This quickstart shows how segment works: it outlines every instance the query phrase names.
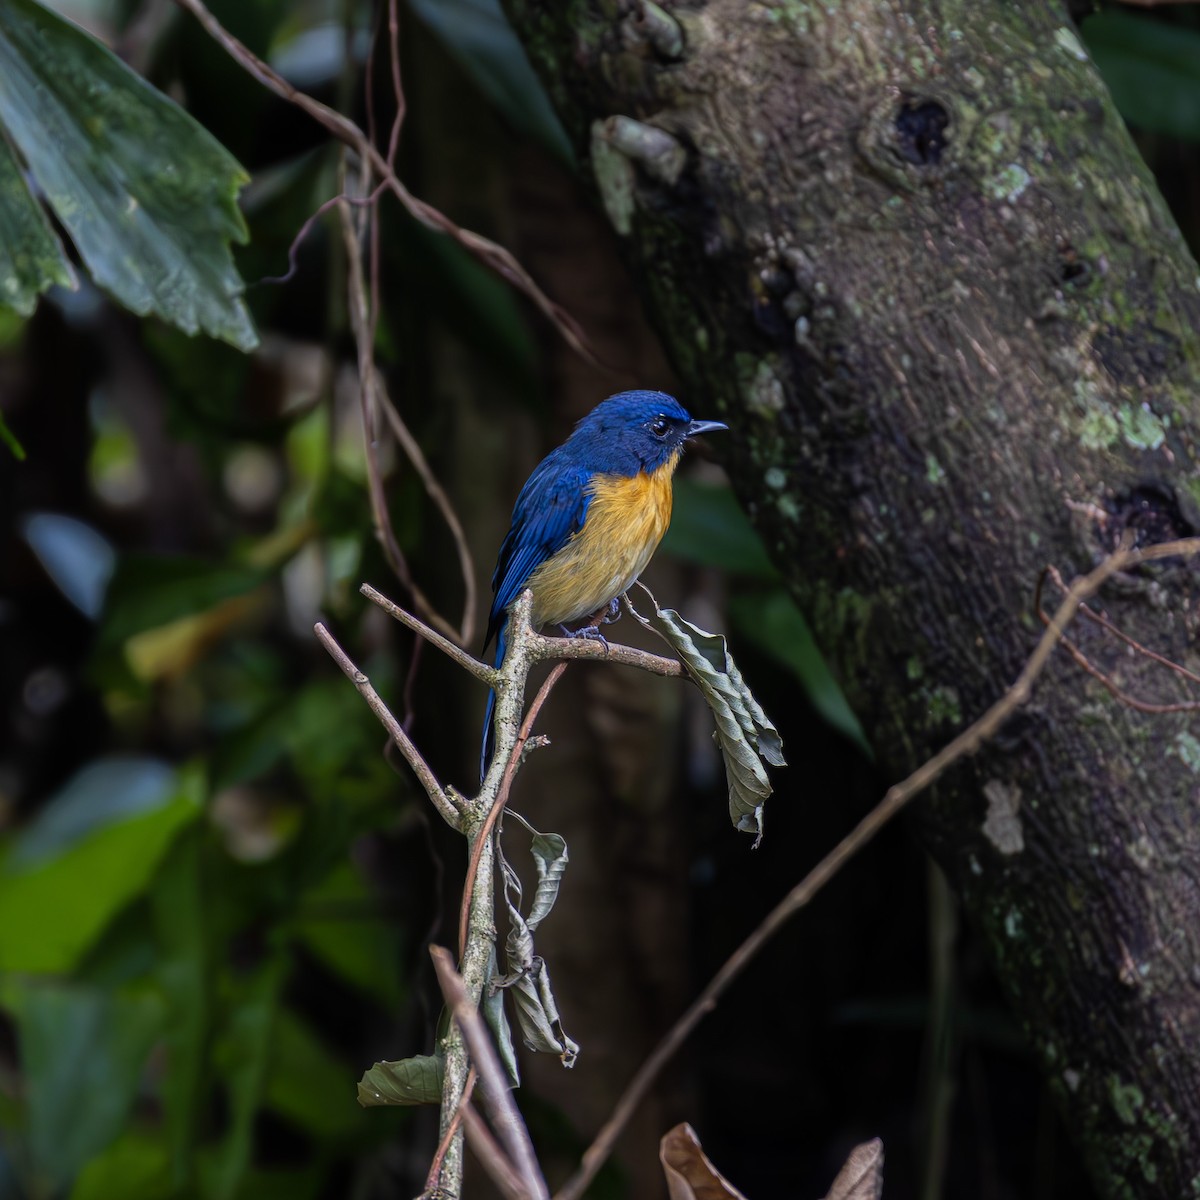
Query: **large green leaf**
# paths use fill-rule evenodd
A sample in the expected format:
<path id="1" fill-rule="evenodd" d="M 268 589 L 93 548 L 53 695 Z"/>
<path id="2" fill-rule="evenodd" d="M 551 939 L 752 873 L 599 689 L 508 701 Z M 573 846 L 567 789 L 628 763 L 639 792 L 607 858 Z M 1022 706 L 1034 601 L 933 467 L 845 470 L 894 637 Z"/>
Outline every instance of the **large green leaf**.
<path id="1" fill-rule="evenodd" d="M 237 981 L 233 989 L 231 1018 L 215 1049 L 214 1057 L 227 1088 L 229 1128 L 211 1160 L 205 1178 L 205 1194 L 212 1200 L 229 1200 L 238 1195 L 251 1164 L 255 1119 L 262 1104 L 282 986 L 290 964 L 281 952 L 271 956 L 248 977 Z"/>
<path id="2" fill-rule="evenodd" d="M 566 163 L 574 164 L 574 155 L 567 136 L 519 40 L 505 16 L 499 0 L 412 0 L 412 9 L 430 27 L 487 98 L 515 128 L 534 137 Z"/>
<path id="3" fill-rule="evenodd" d="M 1105 81 L 1121 114 L 1131 123 L 1147 130 L 1200 141 L 1200 31 L 1151 17 L 1113 9 L 1100 12 L 1086 19 L 1081 26 L 1082 37 Z"/>
<path id="4" fill-rule="evenodd" d="M 441 1056 L 418 1055 L 404 1060 L 380 1061 L 364 1073 L 358 1085 L 358 1103 L 364 1107 L 391 1105 L 409 1106 L 420 1105 L 435 1105 L 441 1102 L 444 1062 Z"/>
<path id="5" fill-rule="evenodd" d="M 765 592 L 734 597 L 729 604 L 730 616 L 740 634 L 792 670 L 803 687 L 810 702 L 825 721 L 851 739 L 869 756 L 871 751 L 862 728 L 815 642 L 807 622 L 783 589 L 779 587 Z"/>
<path id="6" fill-rule="evenodd" d="M 74 286 L 74 279 L 64 252 L 43 211 L 27 188 L 20 167 L 4 137 L 0 134 L 0 302 L 27 316 L 33 312 L 38 295 L 52 285 Z"/>
<path id="7" fill-rule="evenodd" d="M 141 894 L 179 832 L 201 813 L 201 781 L 193 773 L 171 778 L 171 787 L 156 786 L 141 793 L 131 790 L 143 786 L 134 773 L 85 767 L 0 860 L 0 971 L 64 972 L 72 968 L 113 919 L 132 899 Z M 87 808 L 95 806 L 100 818 L 87 819 Z"/>
<path id="8" fill-rule="evenodd" d="M 66 229 L 95 281 L 135 314 L 154 314 L 190 333 L 202 331 L 249 351 L 258 340 L 241 294 L 244 287 L 231 258 L 230 242 L 246 240 L 245 225 L 236 204 L 236 193 L 249 178 L 234 158 L 184 111 L 137 76 L 95 38 L 31 0 L 5 0 L 0 6 L 0 126 L 19 152 L 50 207 Z M 8 251 L 35 265 L 47 257 L 45 226 Z M 10 189 L 0 186 L 0 228 L 28 212 L 28 202 L 8 203 Z M 34 286 L 38 292 L 64 272 L 61 256 Z M 16 289 L 28 304 L 29 283 Z"/>
<path id="9" fill-rule="evenodd" d="M 98 641 L 100 649 L 109 649 L 119 645 L 133 635 L 209 609 L 224 601 L 250 592 L 268 577 L 268 572 L 254 567 L 214 563 L 196 559 L 145 554 L 128 554 L 120 557 L 108 588 Z"/>
<path id="10" fill-rule="evenodd" d="M 698 483 L 686 478 L 677 478 L 674 484 L 674 508 L 671 525 L 663 539 L 663 550 L 690 561 L 735 573 L 767 579 L 779 578 L 761 540 L 738 503 L 730 487 Z"/>
<path id="11" fill-rule="evenodd" d="M 161 1030 L 164 1010 L 160 998 L 144 989 L 124 989 L 114 992 L 51 981 L 27 981 L 13 977 L 4 985 L 4 1004 L 15 1015 L 26 1090 L 29 1149 L 37 1185 L 33 1193 L 49 1195 L 71 1179 L 84 1163 L 117 1136 L 135 1096 L 146 1057 Z"/>
<path id="12" fill-rule="evenodd" d="M 362 1115 L 352 1101 L 350 1089 L 351 1077 L 344 1063 L 328 1048 L 307 1023 L 285 1006 L 278 1011 L 272 1038 L 272 1051 L 264 1093 L 265 1104 L 326 1144 L 347 1140 L 361 1127 Z"/>
<path id="13" fill-rule="evenodd" d="M 168 1200 L 180 1194 L 171 1182 L 166 1148 L 161 1141 L 127 1129 L 122 1135 L 102 1152 L 89 1160 L 76 1178 L 68 1200 L 110 1200 L 117 1196 L 139 1200 Z"/>
<path id="14" fill-rule="evenodd" d="M 201 828 L 192 828 L 178 839 L 150 894 L 150 907 L 158 950 L 155 974 L 169 1011 L 163 1039 L 169 1066 L 162 1079 L 163 1124 L 171 1176 L 177 1188 L 191 1182 L 194 1166 L 193 1158 L 206 1097 L 208 1055 L 215 973 L 207 929 L 209 910 L 203 890 L 200 851 Z"/>

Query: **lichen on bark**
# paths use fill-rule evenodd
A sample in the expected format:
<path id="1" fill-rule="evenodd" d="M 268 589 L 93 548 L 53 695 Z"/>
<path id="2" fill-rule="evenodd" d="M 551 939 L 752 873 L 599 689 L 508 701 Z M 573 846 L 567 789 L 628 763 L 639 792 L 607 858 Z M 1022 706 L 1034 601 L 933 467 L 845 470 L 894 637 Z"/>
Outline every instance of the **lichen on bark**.
<path id="1" fill-rule="evenodd" d="M 670 185 L 634 160 L 624 241 L 691 400 L 735 426 L 731 467 L 738 492 L 830 656 L 883 764 L 899 777 L 1004 691 L 1041 629 L 1032 613 L 1033 586 L 1047 563 L 1069 576 L 1092 565 L 1129 528 L 1145 543 L 1191 533 L 1200 523 L 1196 444 L 1200 425 L 1200 275 L 1064 11 L 1051 4 L 969 0 L 713 0 L 666 6 L 683 31 L 682 55 L 667 61 L 637 35 L 617 0 L 508 0 L 510 11 L 585 160 L 594 123 L 621 117 L 671 135 L 687 157 Z M 1104 1195 L 1200 1196 L 1200 889 L 1189 866 L 1200 854 L 1200 774 L 1186 715 L 1138 715 L 1060 656 L 1025 709 L 991 746 L 947 780 L 921 809 L 921 827 L 978 927 Z M 1173 659 L 1197 666 L 1196 568 L 1176 562 L 1121 579 L 1103 598 L 1116 622 Z M 1117 653 L 1107 634 L 1084 623 L 1075 631 L 1085 649 L 1135 693 L 1178 700 L 1181 686 L 1147 661 Z M 1021 803 L 989 829 L 989 789 Z"/>

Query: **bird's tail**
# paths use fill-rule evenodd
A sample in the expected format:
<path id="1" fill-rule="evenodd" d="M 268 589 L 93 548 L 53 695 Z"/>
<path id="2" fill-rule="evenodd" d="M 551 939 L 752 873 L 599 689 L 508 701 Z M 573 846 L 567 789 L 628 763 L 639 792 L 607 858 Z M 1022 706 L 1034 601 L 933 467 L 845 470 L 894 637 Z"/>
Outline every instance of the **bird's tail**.
<path id="1" fill-rule="evenodd" d="M 495 691 L 490 689 L 486 704 L 480 762 L 480 783 L 485 777 L 493 755 L 495 742 L 493 719 L 495 704 Z M 496 655 L 494 664 L 498 669 L 501 665 L 507 648 L 507 625 L 501 627 L 498 634 Z"/>

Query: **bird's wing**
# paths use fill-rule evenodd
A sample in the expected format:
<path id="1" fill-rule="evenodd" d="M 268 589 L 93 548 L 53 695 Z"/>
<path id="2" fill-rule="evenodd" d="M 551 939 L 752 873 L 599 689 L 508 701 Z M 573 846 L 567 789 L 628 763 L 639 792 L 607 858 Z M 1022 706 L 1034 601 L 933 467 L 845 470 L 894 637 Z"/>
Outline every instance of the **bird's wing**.
<path id="1" fill-rule="evenodd" d="M 494 596 L 490 614 L 485 648 L 504 621 L 507 608 L 520 593 L 537 567 L 560 550 L 583 525 L 591 498 L 588 487 L 590 472 L 551 453 L 528 479 L 515 504 L 511 526 L 500 550 L 492 582 Z"/>

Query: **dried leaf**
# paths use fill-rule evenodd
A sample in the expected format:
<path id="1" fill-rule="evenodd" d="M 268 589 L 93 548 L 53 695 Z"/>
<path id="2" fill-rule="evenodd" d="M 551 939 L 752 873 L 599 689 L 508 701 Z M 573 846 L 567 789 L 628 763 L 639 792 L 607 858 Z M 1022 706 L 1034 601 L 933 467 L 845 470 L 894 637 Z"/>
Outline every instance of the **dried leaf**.
<path id="1" fill-rule="evenodd" d="M 526 925 L 533 931 L 550 912 L 557 898 L 561 880 L 569 859 L 566 842 L 560 835 L 539 833 L 533 838 L 531 849 L 536 865 L 538 881 Z"/>
<path id="2" fill-rule="evenodd" d="M 533 931 L 553 908 L 568 860 L 567 845 L 561 835 L 541 833 L 529 827 L 534 836 L 531 845 L 538 877 L 538 883 L 528 919 L 522 916 L 520 908 L 523 893 L 520 880 L 500 849 L 499 860 L 504 886 L 504 898 L 510 921 L 510 929 L 505 942 L 506 975 L 492 975 L 491 990 L 498 1002 L 505 991 L 512 996 L 524 1043 L 534 1051 L 558 1054 L 565 1067 L 573 1066 L 579 1047 L 563 1031 L 544 961 L 535 954 Z"/>
<path id="3" fill-rule="evenodd" d="M 762 760 L 774 766 L 785 765 L 779 734 L 749 690 L 730 656 L 725 638 L 699 629 L 670 609 L 656 609 L 663 632 L 700 689 L 714 716 L 716 727 L 715 735 L 725 762 L 729 791 L 730 818 L 737 829 L 756 834 L 755 847 L 761 842 L 763 804 L 772 791 Z"/>
<path id="4" fill-rule="evenodd" d="M 492 987 L 486 989 L 481 1006 L 481 1012 L 494 1036 L 497 1051 L 512 1087 L 520 1086 L 520 1076 L 510 1026 L 504 1011 L 502 990 Z M 498 971 L 494 944 L 493 942 L 488 969 L 488 978 L 493 978 Z"/>
<path id="5" fill-rule="evenodd" d="M 883 1180 L 882 1174 L 884 1157 L 882 1140 L 876 1138 L 857 1146 L 851 1151 L 844 1165 L 837 1175 L 825 1200 L 881 1200 Z"/>
<path id="6" fill-rule="evenodd" d="M 563 1030 L 550 984 L 548 972 L 543 959 L 535 957 L 529 970 L 512 980 L 507 989 L 513 998 L 525 1045 L 533 1051 L 558 1054 L 565 1068 L 573 1067 L 580 1048 Z"/>
<path id="7" fill-rule="evenodd" d="M 704 1153 L 695 1132 L 689 1124 L 683 1122 L 670 1130 L 660 1141 L 660 1157 L 666 1177 L 670 1200 L 745 1200 L 742 1194 L 721 1175 Z"/>
<path id="8" fill-rule="evenodd" d="M 418 1055 L 404 1060 L 378 1062 L 364 1074 L 358 1085 L 358 1102 L 364 1107 L 395 1105 L 399 1106 L 434 1105 L 440 1104 L 442 1096 L 444 1061 L 441 1056 Z"/>

